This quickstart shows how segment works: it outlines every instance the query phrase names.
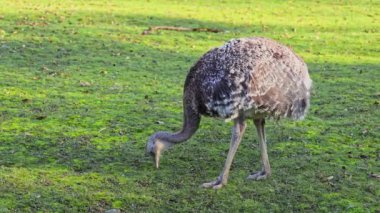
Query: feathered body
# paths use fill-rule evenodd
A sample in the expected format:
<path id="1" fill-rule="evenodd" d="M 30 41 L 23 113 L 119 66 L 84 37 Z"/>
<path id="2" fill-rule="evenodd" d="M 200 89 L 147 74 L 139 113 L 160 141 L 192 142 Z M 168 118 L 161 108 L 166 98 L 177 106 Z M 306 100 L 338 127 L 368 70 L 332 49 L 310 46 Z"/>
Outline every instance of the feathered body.
<path id="1" fill-rule="evenodd" d="M 147 152 L 153 155 L 158 169 L 161 152 L 176 144 L 186 141 L 197 131 L 202 115 L 218 117 L 234 121 L 230 147 L 224 167 L 217 180 L 203 184 L 203 187 L 210 187 L 218 189 L 227 184 L 229 172 L 233 159 L 245 131 L 247 118 L 253 118 L 259 140 L 261 155 L 262 170 L 249 175 L 247 179 L 260 180 L 269 177 L 271 173 L 267 149 L 264 126 L 266 117 L 280 118 L 285 117 L 302 120 L 309 106 L 310 92 L 312 82 L 309 76 L 306 64 L 291 49 L 272 40 L 264 38 L 245 38 L 231 40 L 222 46 L 211 50 L 201 57 L 197 63 L 191 68 L 185 82 L 183 99 L 184 115 L 183 129 L 175 133 L 165 132 L 157 132 L 150 137 L 146 145 Z"/>
<path id="2" fill-rule="evenodd" d="M 251 114 L 261 114 L 270 116 L 275 118 L 288 117 L 295 119 L 302 119 L 309 105 L 309 101 L 311 84 L 306 64 L 291 49 L 272 40 L 264 38 L 245 38 L 231 40 L 221 47 L 213 49 L 208 52 L 191 68 L 186 80 L 184 88 L 184 98 L 190 103 L 193 110 L 200 113 L 200 114 L 223 118 L 228 120 L 236 118 L 240 113 Z"/>

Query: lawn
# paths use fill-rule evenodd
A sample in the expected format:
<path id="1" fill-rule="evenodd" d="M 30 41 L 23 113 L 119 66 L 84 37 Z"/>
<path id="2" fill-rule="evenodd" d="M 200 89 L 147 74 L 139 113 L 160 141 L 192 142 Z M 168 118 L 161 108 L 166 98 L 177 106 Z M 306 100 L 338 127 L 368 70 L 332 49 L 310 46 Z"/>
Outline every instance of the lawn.
<path id="1" fill-rule="evenodd" d="M 375 177 L 380 171 L 380 2 L 363 0 L 343 1 L 177 1 L 81 1 L 1 0 L 0 5 L 0 212 L 103 212 L 109 210 L 155 212 L 181 211 L 258 212 L 380 212 L 380 179 Z M 271 178 L 263 181 L 247 181 L 247 174 L 260 168 L 260 156 L 254 124 L 250 122 L 232 167 L 228 185 L 220 191 L 200 188 L 201 183 L 214 180 L 222 169 L 229 145 L 231 124 L 218 119 L 202 118 L 201 127 L 192 139 L 164 153 L 159 170 L 155 169 L 151 158 L 145 155 L 145 143 L 153 132 L 163 130 L 176 131 L 182 126 L 182 92 L 184 80 L 189 69 L 203 53 L 233 38 L 254 36 L 270 37 L 292 47 L 307 63 L 314 83 L 310 110 L 306 120 L 296 122 L 287 120 L 266 122 L 269 156 L 273 173 Z M 220 29 L 221 33 L 158 31 L 147 35 L 140 34 L 149 27 L 158 25 Z"/>

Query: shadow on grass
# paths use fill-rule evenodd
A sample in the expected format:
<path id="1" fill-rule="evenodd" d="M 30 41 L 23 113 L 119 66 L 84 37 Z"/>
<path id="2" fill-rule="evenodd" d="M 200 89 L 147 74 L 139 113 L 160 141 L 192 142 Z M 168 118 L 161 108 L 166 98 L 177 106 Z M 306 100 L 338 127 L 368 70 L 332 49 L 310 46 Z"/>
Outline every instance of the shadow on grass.
<path id="1" fill-rule="evenodd" d="M 33 103 L 23 103 L 19 95 L 8 97 L 10 107 L 17 107 L 1 110 L 2 134 L 0 165 L 32 168 L 37 167 L 62 167 L 78 172 L 95 172 L 119 174 L 123 173 L 131 175 L 153 169 L 151 158 L 144 155 L 144 144 L 149 135 L 157 130 L 163 130 L 167 128 L 173 131 L 179 128 L 182 116 L 178 112 L 174 117 L 174 123 L 170 123 L 169 109 L 160 109 L 152 107 L 161 101 L 161 96 L 156 96 L 149 91 L 137 91 L 134 95 L 119 93 L 116 98 L 130 97 L 129 104 L 112 101 L 108 103 L 98 103 L 89 101 L 102 96 L 106 98 L 113 97 L 112 91 L 109 95 L 102 91 L 87 92 L 83 95 L 83 89 L 77 85 L 77 91 L 71 88 L 71 92 L 78 92 L 78 98 L 72 97 L 65 97 L 66 91 L 61 91 L 61 96 L 47 95 L 46 100 L 32 97 Z M 370 65 L 309 64 L 314 81 L 314 92 L 309 116 L 313 119 L 326 120 L 330 127 L 318 126 L 327 134 L 331 131 L 337 133 L 339 125 L 345 123 L 352 126 L 353 134 L 362 134 L 363 129 L 369 130 L 365 137 L 374 139 L 379 136 L 376 132 L 376 119 L 375 113 L 378 108 L 374 99 L 378 98 L 377 90 L 370 79 L 376 71 L 376 66 Z M 203 163 L 192 159 L 197 158 L 202 159 L 209 154 L 206 149 L 196 148 L 191 153 L 184 153 L 184 147 L 170 154 L 171 162 L 177 160 L 199 164 L 190 166 L 199 169 L 209 163 L 218 165 L 225 159 L 212 151 L 214 156 Z M 165 162 L 162 169 L 167 170 L 193 172 L 186 169 L 190 164 L 175 163 L 177 168 L 169 168 Z M 208 134 L 213 134 L 206 129 L 199 132 L 192 141 L 207 141 Z M 296 132 L 297 136 L 291 136 L 293 141 L 302 141 L 303 136 Z M 155 123 L 159 119 L 169 124 L 160 126 Z M 180 97 L 181 89 L 172 92 L 175 97 Z M 54 83 L 46 86 L 45 90 L 54 90 Z M 209 143 L 200 143 L 195 146 L 214 146 Z M 90 103 L 74 106 L 84 100 Z M 227 138 L 219 138 L 228 143 L 229 137 L 226 132 Z M 284 127 L 290 132 L 294 132 L 291 127 Z M 176 57 L 173 53 L 174 60 L 180 60 L 181 56 Z M 150 54 L 163 54 L 152 50 Z M 144 95 L 152 96 L 145 101 Z M 268 134 L 277 134 L 270 129 Z M 272 143 L 282 142 L 274 140 L 272 135 Z M 228 124 L 224 130 L 229 133 Z M 17 125 L 12 128 L 5 125 Z M 179 103 L 176 110 L 181 110 Z M 306 129 L 299 130 L 306 134 Z M 27 85 L 12 85 L 8 86 L 27 86 Z M 248 136 L 251 140 L 256 137 Z M 136 61 L 137 65 L 143 61 Z M 100 121 L 100 125 L 93 124 Z M 125 109 L 116 104 L 121 104 Z M 364 89 L 366 93 L 360 93 Z"/>
<path id="2" fill-rule="evenodd" d="M 123 29 L 109 30 L 119 35 L 109 38 L 98 30 L 89 27 L 83 32 L 81 27 L 86 25 L 86 18 L 81 21 L 60 24 L 63 28 L 51 29 L 47 26 L 35 27 L 19 25 L 14 28 L 23 28 L 23 32 L 28 39 L 23 41 L 10 38 L 2 43 L 0 55 L 2 62 L 2 77 L 7 80 L 1 87 L 21 89 L 2 96 L 7 101 L 1 111 L 1 120 L 3 124 L 0 147 L 0 165 L 24 167 L 48 167 L 55 166 L 68 168 L 78 172 L 86 172 L 90 171 L 120 173 L 152 169 L 151 158 L 144 156 L 144 144 L 149 135 L 157 130 L 167 127 L 154 124 L 159 119 L 165 121 L 171 108 L 157 109 L 161 102 L 169 101 L 172 93 L 180 101 L 182 81 L 191 65 L 200 55 L 190 51 L 183 53 L 146 45 L 142 42 L 145 38 L 153 43 L 157 35 L 150 37 L 134 35 L 129 38 L 123 34 Z M 378 88 L 373 87 L 371 77 L 380 68 L 376 65 L 364 64 L 347 65 L 335 64 L 309 64 L 314 81 L 314 92 L 310 116 L 322 119 L 337 119 L 343 117 L 357 118 L 357 112 L 371 121 L 375 119 L 371 115 L 378 107 L 372 100 Z M 191 19 L 172 18 L 134 14 L 115 18 L 124 19 L 127 26 L 144 28 L 153 25 L 170 25 L 190 27 L 204 27 L 217 28 L 245 33 L 268 33 L 268 29 L 275 31 L 282 29 L 292 30 L 290 26 L 240 26 L 219 22 L 208 22 Z M 177 112 L 173 122 L 168 128 L 175 131 L 180 125 L 182 116 Z M 167 82 L 174 90 L 160 93 L 167 85 L 153 86 L 156 82 Z M 120 81 L 122 85 L 120 90 L 109 90 L 115 81 Z M 87 88 L 79 85 L 79 81 L 91 81 L 93 85 Z M 208 35 L 205 33 L 188 33 L 196 39 Z M 34 90 L 42 93 L 43 97 L 32 95 Z M 314 32 L 313 27 L 305 27 L 304 30 Z M 30 94 L 31 98 L 26 98 L 19 92 Z M 187 161 L 192 156 L 188 155 L 182 160 Z M 176 110 L 181 110 L 181 105 L 177 103 Z M 207 135 L 202 133 L 193 140 Z M 221 34 L 221 40 L 229 35 Z M 8 17 L 18 23 L 17 18 Z M 177 152 L 172 157 L 179 157 Z M 8 31 L 13 27 L 7 26 Z M 182 165 L 184 172 L 186 166 Z"/>

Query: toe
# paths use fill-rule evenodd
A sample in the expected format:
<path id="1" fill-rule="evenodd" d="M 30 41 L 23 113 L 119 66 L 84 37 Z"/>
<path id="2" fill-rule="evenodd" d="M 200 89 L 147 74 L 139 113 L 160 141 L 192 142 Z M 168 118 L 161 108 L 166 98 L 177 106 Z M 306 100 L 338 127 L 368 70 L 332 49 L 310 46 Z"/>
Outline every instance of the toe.
<path id="1" fill-rule="evenodd" d="M 211 181 L 213 182 L 203 183 L 202 186 L 204 188 L 210 188 L 215 186 L 219 184 L 219 181 Z"/>
<path id="2" fill-rule="evenodd" d="M 208 183 L 203 183 L 202 186 L 204 188 L 209 188 L 214 186 L 214 182 L 210 182 Z"/>
<path id="3" fill-rule="evenodd" d="M 209 182 L 207 183 L 203 183 L 202 186 L 204 188 L 209 188 L 218 189 L 222 187 L 223 185 L 221 179 L 220 181 L 220 177 L 219 179 L 218 177 L 216 181 Z"/>
<path id="4" fill-rule="evenodd" d="M 213 188 L 213 189 L 217 190 L 215 189 L 219 189 L 223 187 L 223 184 L 216 184 L 218 185 L 214 185 Z"/>
<path id="5" fill-rule="evenodd" d="M 267 174 L 265 171 L 261 171 L 253 173 L 247 177 L 247 179 L 254 180 L 261 180 L 266 179 L 268 175 Z"/>

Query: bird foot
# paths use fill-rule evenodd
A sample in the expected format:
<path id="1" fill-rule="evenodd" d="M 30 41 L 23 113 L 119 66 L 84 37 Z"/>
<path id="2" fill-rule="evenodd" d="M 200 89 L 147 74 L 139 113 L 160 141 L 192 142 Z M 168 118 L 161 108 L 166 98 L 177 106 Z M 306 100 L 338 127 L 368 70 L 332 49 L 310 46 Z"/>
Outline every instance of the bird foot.
<path id="1" fill-rule="evenodd" d="M 248 176 L 247 179 L 252 180 L 263 180 L 269 177 L 271 175 L 265 171 L 258 171 L 256 172 L 255 172 Z"/>
<path id="2" fill-rule="evenodd" d="M 203 188 L 208 188 L 219 189 L 223 187 L 224 185 L 219 177 L 218 177 L 216 181 L 215 181 L 204 183 L 202 185 Z"/>

